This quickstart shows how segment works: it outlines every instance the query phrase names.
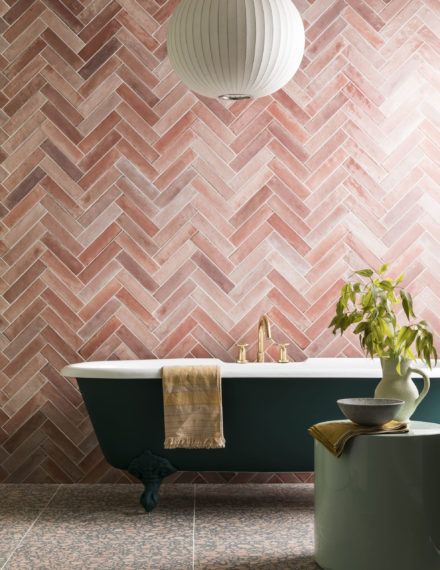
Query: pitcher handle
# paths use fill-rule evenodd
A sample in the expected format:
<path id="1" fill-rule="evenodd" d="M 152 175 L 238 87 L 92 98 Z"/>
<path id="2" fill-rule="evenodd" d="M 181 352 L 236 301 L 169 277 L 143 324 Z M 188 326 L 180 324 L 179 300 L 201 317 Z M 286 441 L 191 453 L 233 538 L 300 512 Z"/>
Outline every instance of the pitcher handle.
<path id="1" fill-rule="evenodd" d="M 423 377 L 424 384 L 423 388 L 419 396 L 416 401 L 416 406 L 418 406 L 425 397 L 427 394 L 430 388 L 430 379 L 427 374 L 423 371 L 417 368 L 409 367 L 409 371 L 418 374 Z"/>

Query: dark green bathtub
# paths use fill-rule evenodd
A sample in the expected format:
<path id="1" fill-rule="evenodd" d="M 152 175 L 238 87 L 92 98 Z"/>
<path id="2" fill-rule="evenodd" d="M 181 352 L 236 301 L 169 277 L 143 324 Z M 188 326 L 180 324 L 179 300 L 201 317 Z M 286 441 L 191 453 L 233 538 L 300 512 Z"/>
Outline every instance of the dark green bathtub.
<path id="1" fill-rule="evenodd" d="M 160 378 L 142 379 L 126 379 L 78 378 L 78 382 L 100 445 L 107 460 L 112 466 L 126 470 L 131 461 L 147 449 L 154 454 L 167 458 L 178 470 L 205 471 L 313 471 L 313 441 L 306 431 L 308 427 L 317 422 L 342 417 L 336 404 L 337 399 L 346 397 L 371 396 L 379 379 L 317 378 L 303 378 L 226 378 L 222 379 L 224 425 L 226 448 L 215 450 L 164 450 L 163 445 L 164 438 L 161 382 Z M 412 418 L 440 424 L 440 379 L 434 377 L 431 382 L 431 390 Z"/>

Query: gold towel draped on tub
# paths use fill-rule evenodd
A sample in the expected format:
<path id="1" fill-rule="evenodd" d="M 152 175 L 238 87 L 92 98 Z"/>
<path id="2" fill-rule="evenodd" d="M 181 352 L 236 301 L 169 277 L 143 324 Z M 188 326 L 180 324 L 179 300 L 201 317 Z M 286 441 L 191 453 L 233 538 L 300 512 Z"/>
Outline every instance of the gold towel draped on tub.
<path id="1" fill-rule="evenodd" d="M 165 429 L 165 440 L 164 445 L 165 449 L 182 448 L 225 448 L 223 429 L 221 379 L 220 366 L 202 365 L 199 366 L 176 366 L 162 367 L 162 377 Z"/>

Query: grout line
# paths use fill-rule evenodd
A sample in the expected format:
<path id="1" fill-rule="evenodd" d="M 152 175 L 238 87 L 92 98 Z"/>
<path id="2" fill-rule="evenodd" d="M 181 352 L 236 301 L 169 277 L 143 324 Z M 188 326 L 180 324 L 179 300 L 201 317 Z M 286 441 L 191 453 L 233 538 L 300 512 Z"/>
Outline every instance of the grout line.
<path id="1" fill-rule="evenodd" d="M 7 565 L 17 550 L 21 545 L 26 537 L 38 521 L 43 513 L 45 512 L 56 495 L 62 485 L 58 485 L 54 493 L 45 505 L 40 511 L 37 516 L 22 537 L 8 557 L 3 565 L 0 570 L 5 569 Z"/>
<path id="2" fill-rule="evenodd" d="M 195 570 L 195 535 L 196 513 L 196 498 L 197 484 L 194 484 L 193 503 L 193 527 L 192 548 L 192 570 Z"/>

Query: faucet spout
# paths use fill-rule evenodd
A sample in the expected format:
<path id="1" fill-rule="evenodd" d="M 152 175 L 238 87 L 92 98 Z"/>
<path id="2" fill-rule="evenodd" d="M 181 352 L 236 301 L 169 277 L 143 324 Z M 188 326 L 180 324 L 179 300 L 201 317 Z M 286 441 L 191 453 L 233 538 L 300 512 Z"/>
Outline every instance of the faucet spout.
<path id="1" fill-rule="evenodd" d="M 268 316 L 265 314 L 260 317 L 258 328 L 258 345 L 257 362 L 261 362 L 261 363 L 265 361 L 265 352 L 264 343 L 265 339 L 272 339 L 271 332 L 271 327 L 270 322 Z"/>

